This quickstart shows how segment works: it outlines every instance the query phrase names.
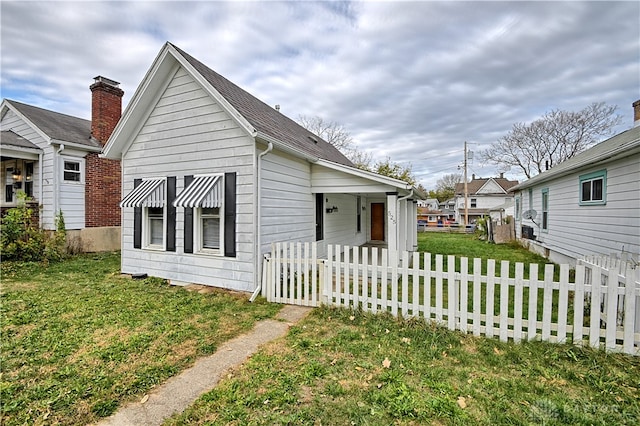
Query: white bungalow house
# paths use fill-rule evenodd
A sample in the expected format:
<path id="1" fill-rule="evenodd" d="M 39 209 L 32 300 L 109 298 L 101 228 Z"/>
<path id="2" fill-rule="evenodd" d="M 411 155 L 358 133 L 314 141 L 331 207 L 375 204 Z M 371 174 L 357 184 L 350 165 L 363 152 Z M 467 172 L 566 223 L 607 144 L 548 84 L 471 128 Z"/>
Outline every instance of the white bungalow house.
<path id="1" fill-rule="evenodd" d="M 59 211 L 63 213 L 66 229 L 72 231 L 67 235 L 77 239 L 85 251 L 117 250 L 120 245 L 120 210 L 118 205 L 120 194 L 120 167 L 118 161 L 100 159 L 98 155 L 120 116 L 122 92 L 117 82 L 98 76 L 90 87 L 92 94 L 92 120 L 87 120 L 11 100 L 4 99 L 0 105 L 0 148 L 2 152 L 0 167 L 0 178 L 3 184 L 0 206 L 3 214 L 10 208 L 16 207 L 19 193 L 24 192 L 35 211 L 39 226 L 46 230 L 56 230 L 55 218 Z"/>
<path id="2" fill-rule="evenodd" d="M 413 250 L 417 245 L 416 200 L 425 197 L 408 183 L 357 169 L 334 147 L 215 72 L 171 43 L 165 43 L 134 95 L 103 151 L 103 156 L 122 161 L 122 273 L 145 273 L 180 283 L 196 283 L 252 292 L 259 284 L 262 259 L 274 242 L 297 241 L 320 241 L 320 251 L 326 253 L 327 244 L 361 245 L 370 242 L 384 243 L 391 249 Z"/>
<path id="3" fill-rule="evenodd" d="M 509 193 L 509 189 L 518 184 L 518 182 L 506 179 L 502 173 L 497 177 L 483 178 L 472 175 L 472 179 L 467 184 L 467 196 L 465 201 L 464 188 L 464 183 L 460 183 L 456 184 L 455 193 L 455 220 L 459 223 L 465 223 L 465 214 L 467 215 L 469 223 L 473 223 L 478 219 L 484 216 L 490 216 L 492 210 L 498 208 L 503 208 L 513 200 L 513 194 Z"/>
<path id="4" fill-rule="evenodd" d="M 574 264 L 579 257 L 592 254 L 608 255 L 625 253 L 637 262 L 640 254 L 640 101 L 634 103 L 636 120 L 635 127 L 614 136 L 530 179 L 512 188 L 516 198 L 516 235 L 533 250 L 547 257 L 554 262 Z"/>

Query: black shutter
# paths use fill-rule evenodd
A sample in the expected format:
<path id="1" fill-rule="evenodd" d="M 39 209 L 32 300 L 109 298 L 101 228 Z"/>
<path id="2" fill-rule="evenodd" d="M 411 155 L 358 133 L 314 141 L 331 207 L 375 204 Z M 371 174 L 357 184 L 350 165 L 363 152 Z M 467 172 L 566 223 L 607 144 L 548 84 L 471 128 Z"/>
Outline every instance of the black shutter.
<path id="1" fill-rule="evenodd" d="M 185 207 L 184 210 L 184 253 L 193 253 L 193 208 Z M 184 189 L 188 188 L 194 179 L 194 175 L 188 175 L 184 177 Z"/>
<path id="2" fill-rule="evenodd" d="M 167 210 L 166 247 L 166 251 L 176 252 L 176 207 L 173 206 L 173 202 L 176 197 L 176 177 L 168 177 L 167 180 L 166 206 Z"/>
<path id="3" fill-rule="evenodd" d="M 224 192 L 224 255 L 228 257 L 236 257 L 236 172 L 231 172 L 229 173 L 225 173 L 224 180 L 225 187 Z"/>
<path id="4" fill-rule="evenodd" d="M 316 196 L 316 207 L 315 205 L 316 211 L 316 241 L 320 241 L 324 239 L 323 232 L 324 207 L 324 193 L 317 193 Z"/>
<path id="5" fill-rule="evenodd" d="M 142 207 L 134 207 L 134 218 L 133 247 L 139 249 L 141 248 L 142 244 Z M 142 180 L 143 179 L 134 179 L 134 188 L 138 187 Z"/>

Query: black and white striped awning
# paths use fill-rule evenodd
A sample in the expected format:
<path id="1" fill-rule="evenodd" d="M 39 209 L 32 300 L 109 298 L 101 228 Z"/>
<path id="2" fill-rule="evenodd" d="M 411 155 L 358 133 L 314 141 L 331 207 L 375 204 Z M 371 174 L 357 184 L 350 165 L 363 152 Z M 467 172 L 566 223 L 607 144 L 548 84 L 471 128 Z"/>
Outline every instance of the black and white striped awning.
<path id="1" fill-rule="evenodd" d="M 183 190 L 181 194 L 177 197 L 173 204 L 176 207 L 181 207 L 194 208 L 198 207 L 205 208 L 218 208 L 222 206 L 222 180 L 220 175 L 215 176 L 196 176 L 189 186 Z"/>
<path id="2" fill-rule="evenodd" d="M 165 178 L 160 178 L 158 179 L 145 179 L 128 194 L 120 203 L 120 207 L 163 207 L 165 202 Z"/>

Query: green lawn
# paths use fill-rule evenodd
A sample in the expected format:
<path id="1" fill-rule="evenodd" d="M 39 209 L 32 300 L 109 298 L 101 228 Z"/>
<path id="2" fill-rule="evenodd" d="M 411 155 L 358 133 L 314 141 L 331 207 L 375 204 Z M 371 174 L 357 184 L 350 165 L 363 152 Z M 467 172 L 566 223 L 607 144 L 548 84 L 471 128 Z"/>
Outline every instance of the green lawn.
<path id="1" fill-rule="evenodd" d="M 213 353 L 222 342 L 251 329 L 257 320 L 275 315 L 280 306 L 263 303 L 249 303 L 246 296 L 220 291 L 208 294 L 200 294 L 169 286 L 159 279 L 133 280 L 119 274 L 120 258 L 119 253 L 98 255 L 84 255 L 47 267 L 37 264 L 3 262 L 0 307 L 0 321 L 2 337 L 0 345 L 0 409 L 2 425 L 61 424 L 85 424 L 112 413 L 126 400 L 139 400 L 149 389 L 191 365 L 197 357 Z"/>
<path id="2" fill-rule="evenodd" d="M 640 358 L 572 346 L 537 342 L 503 343 L 495 339 L 479 338 L 427 324 L 421 320 L 398 320 L 387 314 L 376 316 L 346 309 L 319 308 L 291 330 L 286 338 L 268 345 L 228 379 L 182 414 L 168 421 L 168 425 L 230 425 L 313 424 L 346 425 L 432 424 L 439 425 L 498 425 L 529 424 L 636 425 L 640 423 Z M 420 235 L 419 250 L 462 256 L 545 264 L 547 260 L 516 246 L 499 246 L 480 241 L 469 235 L 427 233 Z"/>
<path id="3" fill-rule="evenodd" d="M 400 321 L 388 315 L 373 315 L 341 309 L 317 308 L 310 316 L 290 330 L 288 336 L 265 347 L 212 391 L 206 394 L 185 412 L 167 421 L 167 425 L 270 425 L 274 424 L 373 425 L 523 425 L 637 425 L 640 421 L 640 359 L 570 346 L 539 343 L 502 343 L 493 339 L 477 338 L 430 325 L 420 320 Z"/>
<path id="4" fill-rule="evenodd" d="M 385 314 L 376 316 L 348 310 L 319 308 L 291 329 L 287 337 L 268 344 L 187 411 L 165 422 L 170 425 L 203 424 L 334 424 L 338 425 L 439 424 L 599 424 L 634 425 L 640 423 L 640 358 L 570 346 L 539 343 L 512 344 L 452 332 L 418 320 L 401 321 Z M 119 254 L 84 255 L 50 266 L 2 262 L 0 368 L 0 400 L 3 425 L 44 424 L 87 424 L 112 413 L 126 401 L 138 400 L 153 387 L 192 364 L 197 357 L 210 354 L 224 341 L 251 328 L 257 320 L 276 315 L 279 305 L 247 302 L 247 296 L 222 291 L 200 294 L 169 286 L 159 279 L 133 280 L 119 274 Z M 420 234 L 420 249 L 472 256 L 514 259 L 529 254 L 475 240 L 467 235 Z"/>

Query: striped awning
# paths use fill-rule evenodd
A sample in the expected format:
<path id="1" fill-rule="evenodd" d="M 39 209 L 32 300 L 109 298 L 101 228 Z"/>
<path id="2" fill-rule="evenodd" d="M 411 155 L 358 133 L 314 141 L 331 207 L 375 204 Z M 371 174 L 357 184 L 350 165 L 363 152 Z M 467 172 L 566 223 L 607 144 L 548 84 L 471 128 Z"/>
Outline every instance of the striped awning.
<path id="1" fill-rule="evenodd" d="M 193 208 L 197 207 L 208 208 L 218 208 L 222 206 L 222 199 L 221 176 L 199 176 L 195 177 L 191 184 L 180 193 L 173 204 L 176 207 L 184 207 Z"/>
<path id="2" fill-rule="evenodd" d="M 120 207 L 164 207 L 165 199 L 165 178 L 160 178 L 158 179 L 145 179 L 126 196 L 124 198 L 120 203 Z"/>

